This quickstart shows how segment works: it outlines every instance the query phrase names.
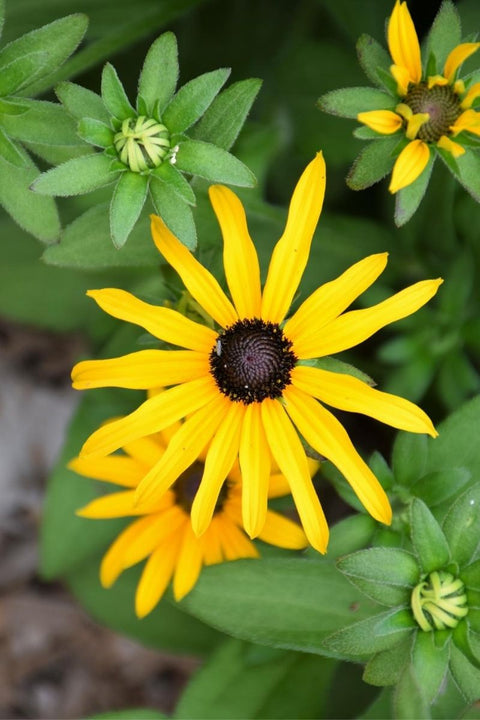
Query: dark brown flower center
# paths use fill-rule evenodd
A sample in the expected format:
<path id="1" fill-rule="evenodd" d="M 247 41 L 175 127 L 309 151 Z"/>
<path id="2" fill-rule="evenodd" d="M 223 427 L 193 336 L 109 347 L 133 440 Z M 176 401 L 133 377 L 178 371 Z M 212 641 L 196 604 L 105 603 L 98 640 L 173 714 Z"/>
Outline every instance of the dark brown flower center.
<path id="1" fill-rule="evenodd" d="M 460 105 L 459 98 L 449 85 L 435 85 L 430 90 L 425 82 L 409 88 L 403 102 L 410 107 L 414 113 L 428 113 L 430 117 L 428 121 L 421 126 L 417 135 L 418 139 L 428 142 L 437 142 L 442 135 L 448 135 L 451 127 L 462 111 Z"/>
<path id="2" fill-rule="evenodd" d="M 179 476 L 172 488 L 175 496 L 175 501 L 186 513 L 190 514 L 191 508 L 202 479 L 204 468 L 203 463 L 196 461 Z M 221 510 L 228 496 L 229 488 L 228 479 L 223 485 L 219 494 L 215 508 L 214 515 Z"/>
<path id="3" fill-rule="evenodd" d="M 249 404 L 253 402 L 260 402 L 267 398 L 276 398 L 281 396 L 283 389 L 291 382 L 290 377 L 291 371 L 297 362 L 297 358 L 291 349 L 292 343 L 284 335 L 282 330 L 278 324 L 256 318 L 238 321 L 219 335 L 210 356 L 210 368 L 219 390 L 233 401 Z"/>

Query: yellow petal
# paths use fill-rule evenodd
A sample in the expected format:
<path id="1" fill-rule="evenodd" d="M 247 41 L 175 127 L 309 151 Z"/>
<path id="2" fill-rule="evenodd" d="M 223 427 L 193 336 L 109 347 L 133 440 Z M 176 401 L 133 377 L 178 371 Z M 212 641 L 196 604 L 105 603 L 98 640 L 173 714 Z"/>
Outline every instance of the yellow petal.
<path id="1" fill-rule="evenodd" d="M 244 209 L 238 197 L 229 188 L 219 185 L 209 187 L 209 194 L 211 202 L 221 228 L 224 245 L 223 259 L 227 283 L 238 314 L 240 318 L 251 318 L 260 316 L 261 299 L 260 271 L 256 249 L 250 237 Z"/>
<path id="2" fill-rule="evenodd" d="M 415 139 L 420 129 L 423 125 L 429 121 L 430 117 L 429 113 L 413 113 L 409 118 L 407 122 L 407 127 L 405 133 L 406 137 L 411 140 Z"/>
<path id="3" fill-rule="evenodd" d="M 455 158 L 459 157 L 465 153 L 465 148 L 458 143 L 453 141 L 443 134 L 437 142 L 437 147 L 445 150 L 451 153 Z"/>
<path id="4" fill-rule="evenodd" d="M 217 334 L 212 329 L 191 320 L 174 310 L 145 303 L 126 291 L 117 289 L 88 290 L 87 295 L 93 298 L 103 310 L 114 317 L 140 326 L 156 337 L 166 342 L 193 350 L 209 353 L 215 344 Z"/>
<path id="5" fill-rule="evenodd" d="M 392 194 L 413 183 L 421 174 L 427 165 L 430 157 L 430 151 L 428 146 L 424 141 L 416 139 L 410 142 L 406 146 L 400 153 L 394 165 L 389 190 Z"/>
<path id="6" fill-rule="evenodd" d="M 205 534 L 202 536 L 201 541 L 203 541 L 204 563 L 207 565 L 217 564 L 223 561 L 223 557 L 222 548 L 219 535 L 219 527 L 218 516 L 214 516 Z"/>
<path id="7" fill-rule="evenodd" d="M 322 357 L 346 350 L 364 341 L 386 325 L 408 316 L 415 312 L 430 300 L 436 293 L 443 279 L 421 281 L 395 294 L 389 298 L 369 308 L 347 312 L 339 316 L 322 329 L 322 333 L 316 337 L 312 334 L 301 344 L 302 358 L 309 358 Z"/>
<path id="8" fill-rule="evenodd" d="M 222 423 L 216 433 L 207 452 L 203 476 L 191 508 L 191 516 L 193 531 L 197 537 L 204 533 L 211 521 L 220 490 L 238 455 L 241 431 L 246 408 L 242 403 L 230 402 L 227 412 L 223 416 Z"/>
<path id="9" fill-rule="evenodd" d="M 419 83 L 422 75 L 421 58 L 420 48 L 416 31 L 406 3 L 397 0 L 388 23 L 387 36 L 389 50 L 395 65 L 405 68 L 408 71 L 409 79 L 412 83 Z"/>
<path id="10" fill-rule="evenodd" d="M 119 485 L 134 488 L 143 476 L 145 471 L 141 464 L 131 458 L 126 456 L 115 455 L 102 458 L 91 458 L 77 457 L 71 460 L 67 467 L 75 472 L 86 477 Z"/>
<path id="11" fill-rule="evenodd" d="M 442 75 L 437 75 L 433 76 L 429 76 L 427 82 L 428 89 L 430 89 L 434 87 L 435 86 L 443 86 L 448 84 L 448 79 L 446 78 Z"/>
<path id="12" fill-rule="evenodd" d="M 455 121 L 450 129 L 453 136 L 457 136 L 460 132 L 465 131 L 478 135 L 480 134 L 480 113 L 472 109 L 468 109 L 463 112 Z"/>
<path id="13" fill-rule="evenodd" d="M 377 111 L 370 111 L 359 113 L 357 116 L 358 121 L 364 124 L 376 132 L 383 134 L 394 134 L 403 124 L 402 118 L 395 112 L 388 110 L 379 110 Z"/>
<path id="14" fill-rule="evenodd" d="M 322 153 L 318 153 L 316 157 L 305 169 L 294 191 L 289 208 L 286 226 L 283 234 L 273 250 L 262 300 L 262 319 L 279 323 L 284 319 L 297 289 L 308 259 L 312 239 L 322 208 L 325 190 L 326 175 L 325 164 Z"/>
<path id="15" fill-rule="evenodd" d="M 434 437 L 438 435 L 430 419 L 419 407 L 407 400 L 397 396 L 376 390 L 360 380 L 347 374 L 336 373 L 316 368 L 304 366 L 298 366 L 293 369 L 291 377 L 294 386 L 327 404 L 344 411 L 360 413 L 368 416 L 399 429 L 411 432 L 428 434 Z"/>
<path id="16" fill-rule="evenodd" d="M 140 507 L 134 505 L 135 499 L 135 490 L 128 490 L 130 491 L 114 492 L 98 497 L 82 508 L 76 511 L 77 515 L 82 517 L 96 519 L 100 518 L 104 519 L 131 516 L 139 514 L 145 514 L 145 510 Z"/>
<path id="17" fill-rule="evenodd" d="M 290 494 L 290 487 L 288 481 L 283 474 L 280 473 L 270 474 L 268 497 L 271 498 L 275 498 L 284 496 Z"/>
<path id="18" fill-rule="evenodd" d="M 397 84 L 397 92 L 400 97 L 404 97 L 408 93 L 408 88 L 411 82 L 410 71 L 405 67 L 394 64 L 390 66 L 390 72 Z"/>
<path id="19" fill-rule="evenodd" d="M 282 472 L 288 480 L 294 501 L 307 537 L 312 546 L 320 552 L 325 554 L 328 541 L 328 526 L 310 476 L 306 455 L 300 440 L 282 405 L 277 400 L 265 399 L 261 405 L 263 422 L 270 449 Z"/>
<path id="20" fill-rule="evenodd" d="M 230 521 L 224 514 L 218 517 L 218 531 L 223 555 L 226 561 L 231 561 L 243 558 L 257 558 L 259 554 L 255 546 L 242 530 Z"/>
<path id="21" fill-rule="evenodd" d="M 376 519 L 387 524 L 391 523 L 391 508 L 387 497 L 382 487 L 372 472 L 358 454 L 352 444 L 345 430 L 335 417 L 310 396 L 304 393 L 293 386 L 289 386 L 284 392 L 287 411 L 300 432 L 308 443 L 321 454 L 335 464 L 350 484 L 364 506 L 371 515 Z"/>
<path id="22" fill-rule="evenodd" d="M 267 510 L 271 465 L 270 454 L 262 423 L 260 403 L 252 403 L 246 408 L 239 450 L 239 459 L 242 476 L 242 504 L 243 524 L 246 531 L 251 538 L 258 536 L 265 522 Z"/>
<path id="23" fill-rule="evenodd" d="M 135 599 L 135 607 L 136 615 L 140 618 L 145 617 L 157 605 L 164 593 L 174 572 L 176 560 L 178 556 L 181 537 L 176 535 L 174 542 L 168 543 L 158 549 L 151 555 L 146 564 L 139 582 L 137 588 Z"/>
<path id="24" fill-rule="evenodd" d="M 181 510 L 178 506 L 173 505 L 165 511 L 151 515 L 151 524 L 145 524 L 129 544 L 124 553 L 123 562 L 124 569 L 136 564 L 148 556 L 162 545 L 168 544 L 173 541 L 178 534 L 183 535 L 189 524 L 189 519 L 186 513 Z"/>
<path id="25" fill-rule="evenodd" d="M 111 587 L 124 568 L 124 556 L 126 551 L 130 544 L 146 525 L 150 525 L 152 521 L 150 516 L 146 516 L 134 521 L 125 528 L 110 546 L 102 560 L 100 568 L 100 580 L 103 587 L 107 588 Z"/>
<path id="26" fill-rule="evenodd" d="M 147 400 L 136 410 L 127 416 L 101 427 L 91 435 L 82 448 L 81 455 L 106 455 L 143 436 L 152 434 L 193 412 L 206 404 L 213 398 L 218 396 L 218 391 L 212 378 L 208 376 L 172 388 Z"/>
<path id="27" fill-rule="evenodd" d="M 190 524 L 191 523 L 187 523 L 179 555 L 177 560 L 173 583 L 173 592 L 176 601 L 180 601 L 194 586 L 200 574 L 203 562 L 202 543 L 202 539 L 197 538 L 194 534 Z"/>
<path id="28" fill-rule="evenodd" d="M 375 281 L 384 270 L 387 263 L 388 253 L 380 253 L 369 256 L 353 265 L 337 278 L 321 286 L 304 301 L 294 315 L 286 323 L 284 329 L 285 334 L 294 344 L 293 350 L 299 358 L 303 358 L 303 344 L 318 336 L 320 328 L 332 321 L 337 317 L 360 295 Z"/>
<path id="29" fill-rule="evenodd" d="M 462 63 L 480 47 L 480 43 L 462 43 L 454 48 L 449 54 L 446 60 L 444 68 L 444 75 L 451 84 L 454 79 L 455 73 Z"/>
<path id="30" fill-rule="evenodd" d="M 480 95 L 480 81 L 472 85 L 468 90 L 461 102 L 461 109 L 469 109 L 473 103 Z"/>
<path id="31" fill-rule="evenodd" d="M 295 522 L 273 511 L 268 511 L 265 523 L 259 537 L 263 541 L 282 548 L 295 550 L 304 548 L 309 544 L 305 534 L 300 526 Z"/>
<path id="32" fill-rule="evenodd" d="M 196 461 L 200 453 L 211 438 L 226 415 L 231 404 L 223 395 L 217 394 L 212 400 L 190 416 L 172 438 L 160 461 L 144 477 L 137 489 L 137 501 L 143 504 L 153 502 L 162 496 L 174 482 L 190 465 Z"/>
<path id="33" fill-rule="evenodd" d="M 158 216 L 151 215 L 151 230 L 156 247 L 180 276 L 185 286 L 192 296 L 220 326 L 225 327 L 232 325 L 238 318 L 236 311 L 215 278 L 171 232 Z"/>
<path id="34" fill-rule="evenodd" d="M 157 439 L 158 435 L 154 435 L 150 437 L 142 437 L 125 444 L 123 447 L 124 451 L 139 463 L 145 468 L 143 474 L 155 464 L 159 461 L 165 449 L 166 445 L 161 444 Z M 98 462 L 99 458 L 94 458 L 91 462 Z"/>
<path id="35" fill-rule="evenodd" d="M 194 352 L 187 350 L 176 351 L 151 349 L 138 351 L 118 358 L 84 361 L 76 364 L 72 371 L 72 379 L 73 387 L 78 390 L 105 387 L 119 387 L 133 389 L 146 389 L 160 385 L 166 386 L 190 381 L 204 376 L 209 373 L 209 364 L 208 355 L 203 352 Z"/>

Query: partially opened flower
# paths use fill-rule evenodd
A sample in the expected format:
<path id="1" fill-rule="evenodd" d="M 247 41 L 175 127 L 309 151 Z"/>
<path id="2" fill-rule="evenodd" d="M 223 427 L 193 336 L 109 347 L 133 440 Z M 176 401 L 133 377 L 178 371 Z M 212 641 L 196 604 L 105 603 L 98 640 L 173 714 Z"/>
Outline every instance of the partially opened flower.
<path id="1" fill-rule="evenodd" d="M 244 527 L 251 537 L 258 536 L 265 524 L 271 456 L 289 483 L 308 540 L 319 552 L 325 552 L 328 540 L 328 527 L 308 470 L 308 461 L 302 438 L 322 456 L 332 461 L 346 477 L 370 515 L 387 524 L 391 519 L 390 504 L 379 482 L 357 452 L 339 421 L 318 400 L 343 410 L 363 413 L 400 429 L 437 435 L 426 413 L 409 401 L 380 391 L 351 376 L 313 367 L 311 361 L 355 346 L 387 324 L 415 312 L 435 294 L 441 280 L 422 281 L 369 308 L 343 312 L 382 273 L 387 261 L 386 253 L 373 255 L 355 264 L 335 280 L 318 288 L 285 323 L 286 317 L 308 259 L 313 234 L 322 208 L 325 186 L 325 165 L 321 153 L 305 169 L 292 196 L 285 230 L 274 249 L 262 294 L 257 253 L 248 232 L 244 210 L 237 196 L 223 185 L 210 187 L 210 197 L 223 234 L 225 272 L 232 302 L 215 279 L 185 248 L 158 217 L 152 217 L 152 232 L 157 248 L 179 274 L 191 295 L 215 322 L 216 330 L 192 321 L 171 309 L 150 305 L 122 290 L 107 289 L 88 292 L 104 310 L 115 317 L 138 324 L 165 342 L 187 349 L 177 350 L 142 350 L 119 358 L 78 363 L 71 372 L 75 389 L 109 386 L 132 388 L 172 386 L 160 395 L 150 398 L 131 414 L 95 431 L 82 448 L 82 456 L 103 456 L 143 436 L 162 430 L 181 418 L 187 418 L 171 439 L 166 451 L 141 482 L 136 493 L 138 502 L 157 502 L 209 442 L 203 476 L 192 506 L 192 523 L 195 534 L 201 536 L 209 526 L 223 483 L 238 457 L 242 477 L 242 510 Z"/>
<path id="2" fill-rule="evenodd" d="M 167 431 L 130 442 L 125 446 L 123 454 L 110 455 L 104 458 L 76 458 L 70 462 L 70 468 L 85 476 L 122 486 L 123 490 L 104 495 L 92 501 L 76 513 L 83 517 L 100 519 L 137 516 L 116 538 L 102 560 L 100 576 L 103 587 L 111 587 L 123 570 L 143 560 L 147 560 L 138 584 L 135 601 L 136 613 L 140 617 L 147 615 L 160 600 L 172 579 L 174 598 L 179 601 L 193 588 L 204 566 L 237 559 L 258 557 L 258 550 L 242 529 L 241 494 L 241 475 L 238 463 L 234 463 L 215 505 L 212 521 L 202 537 L 194 536 L 190 519 L 190 509 L 202 477 L 206 453 L 202 451 L 196 461 L 183 472 L 171 488 L 157 502 L 137 504 L 135 500 L 135 489 L 149 470 L 162 458 L 172 432 L 171 428 Z M 309 543 L 298 524 L 269 509 L 259 538 L 268 543 L 287 549 L 302 549 Z M 279 497 L 289 492 L 284 476 L 274 471 L 268 479 L 268 497 Z M 318 463 L 310 460 L 309 469 L 312 474 L 317 470 Z"/>

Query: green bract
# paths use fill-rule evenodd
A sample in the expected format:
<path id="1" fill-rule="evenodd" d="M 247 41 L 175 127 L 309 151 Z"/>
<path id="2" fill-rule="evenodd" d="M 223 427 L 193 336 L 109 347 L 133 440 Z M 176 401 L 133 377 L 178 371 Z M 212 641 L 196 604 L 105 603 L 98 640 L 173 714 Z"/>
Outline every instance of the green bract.
<path id="1" fill-rule="evenodd" d="M 102 73 L 101 96 L 72 83 L 59 83 L 57 94 L 69 114 L 77 120 L 77 132 L 81 139 L 98 149 L 83 157 L 71 159 L 44 173 L 33 184 L 33 190 L 42 195 L 63 197 L 82 194 L 109 185 L 114 185 L 110 206 L 110 235 L 117 249 L 124 245 L 141 213 L 148 194 L 156 214 L 160 215 L 175 235 L 191 249 L 196 247 L 196 230 L 190 206 L 195 205 L 195 195 L 185 175 L 201 177 L 209 181 L 249 187 L 255 185 L 255 177 L 244 164 L 228 151 L 236 139 L 259 89 L 261 81 L 254 79 L 238 82 L 219 94 L 230 73 L 229 69 L 221 69 L 206 73 L 188 82 L 175 93 L 179 73 L 176 38 L 170 31 L 160 36 L 149 49 L 139 79 L 137 100 L 133 108 L 113 66 L 107 62 Z"/>
<path id="2" fill-rule="evenodd" d="M 84 14 L 74 14 L 58 20 L 31 32 L 11 42 L 0 50 L 0 203 L 18 224 L 44 242 L 51 242 L 58 238 L 60 231 L 60 223 L 55 203 L 50 197 L 34 196 L 28 188 L 40 173 L 26 150 L 31 150 L 48 161 L 62 161 L 66 155 L 80 154 L 85 151 L 74 130 L 74 125 L 66 112 L 59 106 L 49 102 L 29 99 L 29 94 L 35 92 L 34 85 L 40 79 L 45 80 L 58 69 L 78 46 L 87 28 L 88 20 Z M 0 33 L 3 23 L 3 3 L 0 7 Z"/>

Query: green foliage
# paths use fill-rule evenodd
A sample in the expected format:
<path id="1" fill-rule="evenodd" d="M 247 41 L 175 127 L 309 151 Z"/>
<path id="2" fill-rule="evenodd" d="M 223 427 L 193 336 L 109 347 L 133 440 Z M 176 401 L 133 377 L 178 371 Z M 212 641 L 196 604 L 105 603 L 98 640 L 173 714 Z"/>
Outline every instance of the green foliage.
<path id="1" fill-rule="evenodd" d="M 382 109 L 394 109 L 397 103 L 396 99 L 381 90 L 367 87 L 355 87 L 332 91 L 319 98 L 318 103 L 319 108 L 325 112 L 343 117 L 355 119 L 360 112 Z"/>
<path id="2" fill-rule="evenodd" d="M 460 18 L 456 7 L 451 0 L 443 0 L 439 10 L 434 20 L 427 37 L 426 46 L 426 58 L 433 54 L 436 62 L 436 68 L 434 72 L 441 73 L 448 55 L 453 48 L 460 44 L 461 40 L 461 27 Z"/>

